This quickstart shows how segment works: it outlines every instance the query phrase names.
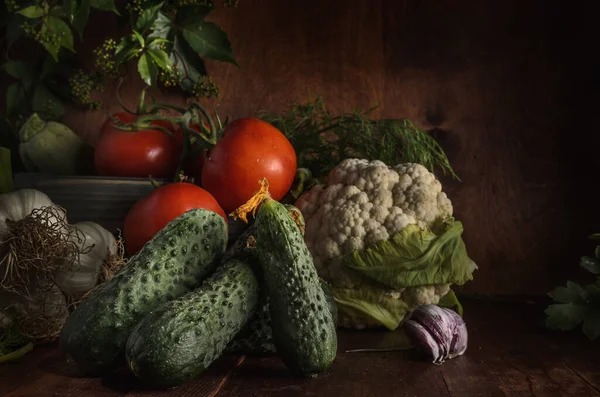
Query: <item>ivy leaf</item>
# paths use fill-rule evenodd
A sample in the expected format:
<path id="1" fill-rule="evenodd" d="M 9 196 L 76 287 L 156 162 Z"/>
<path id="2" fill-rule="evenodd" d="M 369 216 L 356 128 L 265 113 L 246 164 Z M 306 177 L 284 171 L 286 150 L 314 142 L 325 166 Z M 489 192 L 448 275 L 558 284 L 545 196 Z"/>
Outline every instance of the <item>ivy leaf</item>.
<path id="1" fill-rule="evenodd" d="M 184 21 L 184 24 L 181 24 L 182 34 L 186 41 L 193 50 L 201 56 L 219 61 L 228 62 L 238 66 L 237 62 L 235 59 L 227 33 L 222 30 L 216 25 L 212 23 L 204 21 L 196 21 L 190 18 Z"/>
<path id="2" fill-rule="evenodd" d="M 566 287 L 558 287 L 553 291 L 547 294 L 557 302 L 563 303 L 567 303 L 576 302 L 580 300 L 583 292 L 583 288 L 578 284 L 571 281 L 567 281 Z"/>
<path id="3" fill-rule="evenodd" d="M 32 101 L 32 105 L 33 111 L 43 114 L 46 119 L 57 119 L 64 114 L 65 109 L 59 98 L 58 98 L 43 84 L 41 84 L 36 87 Z"/>
<path id="4" fill-rule="evenodd" d="M 166 69 L 169 70 L 171 69 L 171 65 L 168 54 L 164 51 L 159 49 L 148 49 L 147 52 L 151 57 L 156 65 L 162 69 Z"/>
<path id="5" fill-rule="evenodd" d="M 25 93 L 23 89 L 19 83 L 15 82 L 8 86 L 6 93 L 6 113 L 8 117 L 16 113 L 21 113 L 25 109 L 26 99 Z"/>
<path id="6" fill-rule="evenodd" d="M 173 41 L 174 32 L 173 27 L 173 23 L 171 19 L 167 16 L 161 12 L 158 12 L 157 16 L 152 25 L 150 34 L 148 36 L 149 39 L 156 39 L 158 38 L 170 41 Z"/>
<path id="7" fill-rule="evenodd" d="M 91 8 L 91 0 L 82 0 L 80 5 L 76 12 L 75 12 L 73 16 L 72 23 L 79 35 L 81 40 L 83 39 L 83 34 L 85 26 L 87 25 Z"/>
<path id="8" fill-rule="evenodd" d="M 22 61 L 16 61 L 12 60 L 6 62 L 3 66 L 7 74 L 14 78 L 22 80 L 32 80 L 33 76 L 33 70 L 30 63 Z"/>
<path id="9" fill-rule="evenodd" d="M 44 9 L 39 6 L 33 5 L 22 9 L 17 12 L 19 14 L 31 19 L 38 18 L 40 18 L 44 13 Z"/>
<path id="10" fill-rule="evenodd" d="M 145 46 L 145 41 L 142 35 L 135 30 L 133 30 L 133 37 L 135 37 L 139 43 L 142 48 Z"/>
<path id="11" fill-rule="evenodd" d="M 62 46 L 73 52 L 75 52 L 73 48 L 73 36 L 71 31 L 68 25 L 62 20 L 53 16 L 49 16 L 46 21 L 46 27 L 48 31 L 58 36 L 58 42 L 44 42 L 44 46 L 56 61 L 58 61 L 58 54 Z"/>
<path id="12" fill-rule="evenodd" d="M 63 8 L 65 11 L 69 20 L 69 22 L 73 22 L 75 16 L 74 15 L 77 9 L 77 1 L 75 0 L 64 0 L 63 3 Z"/>
<path id="13" fill-rule="evenodd" d="M 7 52 L 14 43 L 20 38 L 23 33 L 22 24 L 25 19 L 23 16 L 15 14 L 8 22 L 6 28 Z"/>
<path id="14" fill-rule="evenodd" d="M 164 1 L 154 6 L 146 9 L 145 9 L 139 17 L 136 22 L 135 26 L 135 30 L 143 33 L 147 31 L 153 24 L 156 19 L 161 8 L 164 4 Z"/>
<path id="15" fill-rule="evenodd" d="M 573 329 L 582 322 L 587 314 L 588 310 L 586 306 L 582 304 L 572 303 L 562 303 L 560 304 L 553 304 L 548 307 L 545 312 L 548 316 L 546 320 L 546 326 L 551 329 L 563 330 L 564 331 Z"/>
<path id="16" fill-rule="evenodd" d="M 129 61 L 142 51 L 141 49 L 136 46 L 136 41 L 130 36 L 126 36 L 128 37 L 123 38 L 117 47 L 115 54 L 115 61 L 118 65 L 125 62 Z"/>
<path id="17" fill-rule="evenodd" d="M 114 0 L 91 0 L 91 6 L 94 8 L 105 11 L 112 11 L 116 13 L 118 15 L 120 15 L 115 5 Z"/>
<path id="18" fill-rule="evenodd" d="M 179 84 L 182 89 L 189 92 L 193 92 L 194 83 L 197 82 L 200 77 L 206 75 L 207 73 L 204 62 L 189 46 L 185 40 L 181 35 L 177 35 L 174 40 L 173 50 L 170 55 L 171 62 L 179 73 L 183 78 Z"/>
<path id="19" fill-rule="evenodd" d="M 585 317 L 583 324 L 583 332 L 589 339 L 593 340 L 597 339 L 600 335 L 600 310 L 590 310 Z"/>
<path id="20" fill-rule="evenodd" d="M 53 7 L 48 14 L 59 18 L 68 18 L 68 16 L 63 6 L 61 5 Z"/>
<path id="21" fill-rule="evenodd" d="M 200 22 L 212 11 L 213 7 L 206 5 L 192 5 L 190 6 L 186 6 L 179 8 L 175 17 L 177 25 L 190 24 L 196 24 Z"/>
<path id="22" fill-rule="evenodd" d="M 148 86 L 152 86 L 155 84 L 158 71 L 156 64 L 155 65 L 147 54 L 143 54 L 140 58 L 138 62 L 138 71 L 142 79 Z"/>
<path id="23" fill-rule="evenodd" d="M 588 256 L 585 256 L 581 258 L 580 265 L 587 270 L 593 274 L 600 274 L 600 262 L 597 260 L 593 258 Z"/>

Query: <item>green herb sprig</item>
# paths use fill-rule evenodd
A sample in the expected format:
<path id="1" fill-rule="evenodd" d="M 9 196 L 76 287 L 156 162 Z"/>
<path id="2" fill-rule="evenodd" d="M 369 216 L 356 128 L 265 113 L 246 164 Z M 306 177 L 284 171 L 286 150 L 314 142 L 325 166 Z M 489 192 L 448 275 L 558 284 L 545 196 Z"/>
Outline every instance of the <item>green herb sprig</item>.
<path id="1" fill-rule="evenodd" d="M 582 326 L 582 331 L 589 339 L 594 340 L 600 336 L 600 245 L 596 245 L 594 257 L 588 256 L 583 256 L 580 261 L 580 266 L 596 276 L 596 283 L 583 286 L 573 281 L 567 281 L 566 286 L 558 287 L 548 294 L 557 303 L 549 305 L 545 312 L 547 314 L 546 327 L 550 329 L 561 330 L 565 331 L 574 329 L 580 325 Z M 600 234 L 593 234 L 589 238 L 596 241 L 600 240 Z"/>
<path id="2" fill-rule="evenodd" d="M 298 158 L 298 167 L 308 168 L 316 178 L 325 176 L 345 158 L 355 157 L 373 160 L 377 159 L 389 165 L 410 162 L 421 164 L 433 172 L 436 168 L 460 181 L 442 148 L 432 136 L 407 119 L 372 119 L 367 116 L 376 108 L 333 116 L 326 108 L 322 97 L 318 96 L 314 101 L 309 101 L 305 104 L 296 104 L 281 114 L 260 111 L 259 118 L 272 124 L 285 134 L 295 148 Z"/>

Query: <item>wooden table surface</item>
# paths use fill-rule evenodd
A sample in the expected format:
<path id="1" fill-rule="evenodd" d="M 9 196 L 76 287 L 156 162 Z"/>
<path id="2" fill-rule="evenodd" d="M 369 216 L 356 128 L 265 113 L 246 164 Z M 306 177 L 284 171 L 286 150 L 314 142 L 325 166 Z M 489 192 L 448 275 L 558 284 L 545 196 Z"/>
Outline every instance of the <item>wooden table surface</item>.
<path id="1" fill-rule="evenodd" d="M 79 377 L 75 368 L 67 363 L 55 346 L 39 347 L 17 362 L 0 365 L 0 397 L 34 396 L 39 397 L 61 396 L 86 397 L 167 397 L 300 396 L 374 396 L 423 397 L 444 396 L 461 397 L 484 396 L 532 396 L 539 397 L 580 396 L 585 397 L 600 396 L 600 341 L 587 341 L 580 331 L 565 333 L 549 332 L 543 328 L 544 315 L 542 306 L 524 303 L 508 303 L 467 301 L 465 305 L 465 316 L 469 329 L 469 347 L 465 355 L 438 366 L 422 361 L 412 352 L 345 353 L 349 349 L 391 346 L 398 337 L 395 333 L 380 331 L 339 331 L 339 354 L 333 367 L 329 372 L 314 379 L 297 379 L 292 377 L 277 357 L 259 358 L 236 356 L 223 357 L 212 365 L 201 377 L 178 388 L 166 391 L 145 391 L 140 388 L 135 378 L 124 370 L 103 378 L 89 378 Z"/>

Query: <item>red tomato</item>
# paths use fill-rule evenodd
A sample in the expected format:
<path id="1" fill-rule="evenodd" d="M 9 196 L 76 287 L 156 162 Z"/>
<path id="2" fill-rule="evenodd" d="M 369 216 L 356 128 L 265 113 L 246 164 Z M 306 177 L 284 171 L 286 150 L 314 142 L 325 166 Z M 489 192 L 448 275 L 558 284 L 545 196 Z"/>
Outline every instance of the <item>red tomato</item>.
<path id="1" fill-rule="evenodd" d="M 227 216 L 214 197 L 205 190 L 193 184 L 187 183 L 170 183 L 155 189 L 152 193 L 135 203 L 127 214 L 124 225 L 124 240 L 128 253 L 132 255 L 141 250 L 145 243 L 152 239 L 156 233 L 162 229 L 170 222 L 187 211 L 196 208 L 201 208 L 213 211 L 220 215 L 227 221 Z"/>
<path id="2" fill-rule="evenodd" d="M 112 126 L 112 121 L 109 117 L 102 126 L 99 139 L 95 149 L 95 165 L 97 173 L 102 176 L 133 177 L 146 178 L 150 176 L 157 178 L 172 178 L 176 172 L 182 149 L 182 137 L 179 132 L 174 132 L 174 138 L 164 132 L 156 130 L 122 131 Z M 137 116 L 124 112 L 113 115 L 123 123 L 133 122 Z M 156 120 L 152 124 L 164 127 L 171 131 L 175 131 L 171 123 Z"/>
<path id="3" fill-rule="evenodd" d="M 273 199 L 278 200 L 282 199 L 289 190 L 294 180 L 297 162 L 296 154 L 290 142 L 280 131 L 270 124 L 259 119 L 247 118 L 234 121 L 225 127 L 224 135 L 221 139 L 208 153 L 203 165 L 201 182 L 203 187 L 213 195 L 226 212 L 230 213 L 250 199 L 259 188 L 259 181 L 265 176 L 269 184 L 269 190 Z"/>

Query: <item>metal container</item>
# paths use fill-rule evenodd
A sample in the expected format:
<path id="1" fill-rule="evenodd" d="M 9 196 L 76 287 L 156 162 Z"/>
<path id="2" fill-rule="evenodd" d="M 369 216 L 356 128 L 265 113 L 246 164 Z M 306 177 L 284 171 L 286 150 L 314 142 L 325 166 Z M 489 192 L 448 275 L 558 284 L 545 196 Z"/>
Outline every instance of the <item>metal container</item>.
<path id="1" fill-rule="evenodd" d="M 150 194 L 154 188 L 148 179 L 144 178 L 101 177 L 91 176 L 64 176 L 36 173 L 17 173 L 14 178 L 14 189 L 32 188 L 45 193 L 53 202 L 66 210 L 69 223 L 76 223 L 84 221 L 91 221 L 99 224 L 113 233 L 123 230 L 123 226 L 126 215 L 135 202 Z M 248 226 L 242 221 L 235 221 L 229 217 L 229 239 L 236 239 Z M 163 180 L 156 180 L 160 183 L 166 182 Z"/>

